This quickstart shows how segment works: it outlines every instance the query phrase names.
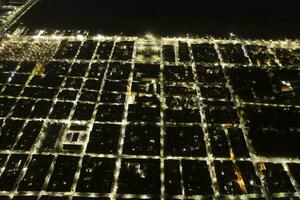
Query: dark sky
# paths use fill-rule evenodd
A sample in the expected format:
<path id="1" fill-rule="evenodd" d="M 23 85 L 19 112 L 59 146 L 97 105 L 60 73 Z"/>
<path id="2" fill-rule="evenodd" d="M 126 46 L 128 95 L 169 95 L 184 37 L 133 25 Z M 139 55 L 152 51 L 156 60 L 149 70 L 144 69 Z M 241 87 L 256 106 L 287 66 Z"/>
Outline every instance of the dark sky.
<path id="1" fill-rule="evenodd" d="M 241 37 L 248 38 L 282 38 L 284 37 L 295 38 L 300 36 L 300 0 L 192 0 L 132 0 L 43 0 L 32 8 L 21 20 L 21 21 L 30 26 L 36 28 L 44 28 L 44 27 L 64 29 L 86 29 L 108 35 L 117 34 L 121 32 L 125 35 L 141 35 L 147 32 L 151 32 L 158 35 L 167 36 L 177 36 L 189 34 L 198 35 L 204 35 L 211 34 L 215 36 L 225 37 L 232 31 Z"/>

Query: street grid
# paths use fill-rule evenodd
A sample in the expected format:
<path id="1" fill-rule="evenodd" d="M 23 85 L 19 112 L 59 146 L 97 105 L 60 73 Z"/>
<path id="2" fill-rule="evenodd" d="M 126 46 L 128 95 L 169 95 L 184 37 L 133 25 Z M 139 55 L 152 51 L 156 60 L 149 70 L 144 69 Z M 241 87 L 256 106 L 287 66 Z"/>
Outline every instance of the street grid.
<path id="1" fill-rule="evenodd" d="M 2 38 L 0 48 L 0 199 L 139 199 L 300 199 L 300 152 L 296 142 L 299 138 L 300 100 L 300 60 L 299 41 L 284 40 L 280 41 L 246 40 L 235 38 L 222 39 L 212 38 L 158 38 L 150 34 L 140 37 L 90 35 L 87 31 L 67 36 L 58 31 L 51 35 L 42 30 L 35 35 L 22 35 L 19 30 Z"/>

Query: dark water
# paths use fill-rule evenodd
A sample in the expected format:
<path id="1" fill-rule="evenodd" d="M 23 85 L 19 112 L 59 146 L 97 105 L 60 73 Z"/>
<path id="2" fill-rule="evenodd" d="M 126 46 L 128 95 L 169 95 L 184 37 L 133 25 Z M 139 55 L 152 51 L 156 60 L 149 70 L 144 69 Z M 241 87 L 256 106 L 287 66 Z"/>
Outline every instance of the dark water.
<path id="1" fill-rule="evenodd" d="M 282 37 L 297 38 L 300 34 L 300 27 L 299 23 L 300 15 L 300 1 L 296 0 L 220 0 L 186 0 L 182 1 L 160 0 L 143 0 L 139 1 L 131 0 L 43 0 L 33 7 L 26 15 L 21 18 L 22 22 L 33 28 L 81 29 L 87 29 L 93 32 L 111 35 L 122 33 L 125 35 L 142 35 L 148 32 L 163 36 L 183 36 L 187 34 L 198 35 L 206 35 L 210 34 L 215 36 L 226 37 L 231 32 L 235 32 L 238 36 L 246 38 L 284 38 Z"/>

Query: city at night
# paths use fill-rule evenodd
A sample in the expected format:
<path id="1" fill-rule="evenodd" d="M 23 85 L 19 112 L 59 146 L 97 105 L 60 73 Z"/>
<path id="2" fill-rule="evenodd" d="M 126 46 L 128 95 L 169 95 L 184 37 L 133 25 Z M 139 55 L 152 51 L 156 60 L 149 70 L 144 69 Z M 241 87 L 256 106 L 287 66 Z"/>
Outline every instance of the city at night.
<path id="1" fill-rule="evenodd" d="M 228 199 L 273 200 L 298 200 L 300 196 L 300 2 L 291 0 L 258 0 L 232 1 L 212 0 L 162 1 L 74 0 L 0 0 L 0 200 L 138 200 L 142 199 L 165 200 L 224 200 Z"/>

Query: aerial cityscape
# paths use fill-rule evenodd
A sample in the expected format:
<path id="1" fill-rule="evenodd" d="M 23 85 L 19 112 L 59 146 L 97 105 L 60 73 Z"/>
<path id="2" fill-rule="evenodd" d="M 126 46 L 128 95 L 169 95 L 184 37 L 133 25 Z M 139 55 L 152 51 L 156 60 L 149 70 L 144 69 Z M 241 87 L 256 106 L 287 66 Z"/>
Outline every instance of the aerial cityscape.
<path id="1" fill-rule="evenodd" d="M 225 37 L 203 36 L 194 34 L 183 36 L 162 36 L 151 32 L 133 35 L 122 33 L 112 35 L 85 29 L 73 29 L 57 27 L 35 27 L 26 22 L 26 14 L 48 0 L 6 0 L 0 3 L 0 128 L 0 200 L 55 200 L 150 199 L 300 199 L 300 40 L 282 37 L 282 39 L 242 38 L 232 33 Z"/>

